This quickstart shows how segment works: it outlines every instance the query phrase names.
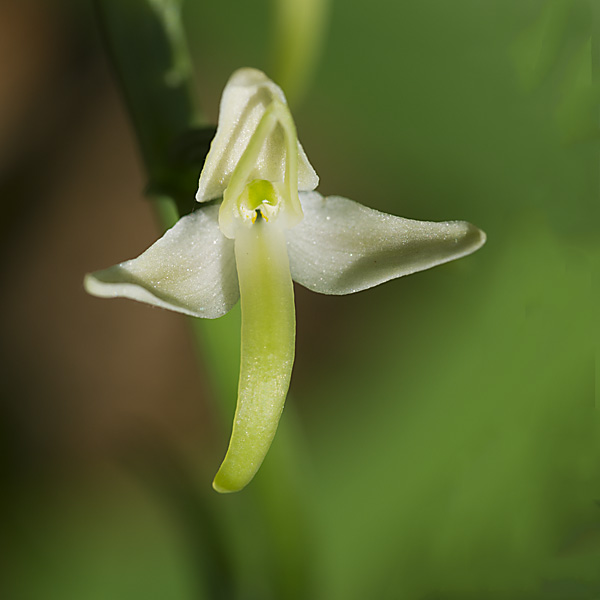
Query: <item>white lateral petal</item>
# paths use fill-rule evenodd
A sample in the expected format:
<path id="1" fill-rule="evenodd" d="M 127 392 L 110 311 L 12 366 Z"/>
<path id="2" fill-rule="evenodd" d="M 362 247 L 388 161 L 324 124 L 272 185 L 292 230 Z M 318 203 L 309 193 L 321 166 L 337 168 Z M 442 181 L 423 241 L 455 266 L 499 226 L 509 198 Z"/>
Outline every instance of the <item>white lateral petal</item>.
<path id="1" fill-rule="evenodd" d="M 230 78 L 222 95 L 217 131 L 213 140 L 200 177 L 196 201 L 202 202 L 221 197 L 229 183 L 232 174 L 266 110 L 274 98 L 286 104 L 284 92 L 262 72 L 251 68 L 237 70 Z M 256 166 L 249 179 L 263 179 L 273 182 L 283 182 L 285 174 L 285 140 L 282 127 L 278 125 L 266 141 L 256 162 Z M 318 177 L 308 160 L 304 151 L 298 142 L 298 190 L 312 190 L 318 185 Z"/>
<path id="2" fill-rule="evenodd" d="M 292 278 L 304 286 L 319 293 L 340 295 L 361 291 L 389 280 L 429 268 L 462 257 L 475 251 L 485 243 L 485 234 L 473 225 L 464 221 L 430 222 L 411 220 L 379 212 L 347 199 L 335 196 L 325 198 L 315 191 L 299 194 L 305 216 L 302 222 L 286 232 Z"/>
<path id="3" fill-rule="evenodd" d="M 104 270 L 87 275 L 84 282 L 85 288 L 90 294 L 101 297 L 125 297 L 197 317 L 216 318 L 226 314 L 238 300 L 239 294 L 233 242 L 222 235 L 218 225 L 218 206 L 208 206 L 182 218 L 155 243 L 136 259 L 129 260 Z"/>

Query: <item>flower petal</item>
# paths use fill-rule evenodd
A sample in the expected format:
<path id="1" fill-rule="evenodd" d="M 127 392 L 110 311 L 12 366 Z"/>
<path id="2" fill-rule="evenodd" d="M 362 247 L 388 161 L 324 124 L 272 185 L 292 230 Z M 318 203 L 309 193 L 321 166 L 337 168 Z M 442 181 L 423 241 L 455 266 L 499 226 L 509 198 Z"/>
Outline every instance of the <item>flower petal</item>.
<path id="1" fill-rule="evenodd" d="M 202 202 L 221 197 L 228 185 L 233 172 L 264 114 L 274 98 L 286 104 L 282 90 L 263 73 L 257 69 L 245 68 L 235 72 L 228 81 L 222 96 L 217 132 L 213 140 L 200 177 L 196 201 Z M 282 129 L 279 125 L 266 140 L 256 161 L 256 165 L 248 180 L 262 179 L 274 182 L 283 182 L 285 178 L 285 137 Z M 298 190 L 312 190 L 318 185 L 318 177 L 310 164 L 302 147 L 298 142 Z"/>
<path id="2" fill-rule="evenodd" d="M 216 318 L 226 314 L 239 299 L 233 242 L 222 235 L 218 225 L 218 206 L 208 206 L 182 218 L 155 243 L 136 259 L 129 260 L 107 269 L 87 275 L 84 281 L 85 288 L 90 294 L 101 297 L 126 297 L 197 317 Z"/>
<path id="3" fill-rule="evenodd" d="M 344 198 L 333 196 L 325 198 L 315 191 L 299 194 L 305 216 L 301 223 L 286 232 L 291 272 L 294 280 L 312 290 L 323 294 L 348 294 L 369 288 L 389 280 L 429 268 L 462 257 L 475 251 L 485 243 L 485 234 L 474 226 L 464 221 L 430 222 L 411 220 L 379 212 Z"/>
<path id="4" fill-rule="evenodd" d="M 260 218 L 251 227 L 241 226 L 235 240 L 235 251 L 241 296 L 242 328 L 241 363 L 237 406 L 230 443 L 226 456 L 213 482 L 213 487 L 220 493 L 238 491 L 250 482 L 259 468 L 273 440 L 283 408 L 289 385 L 294 358 L 295 326 L 294 296 L 283 229 Z"/>

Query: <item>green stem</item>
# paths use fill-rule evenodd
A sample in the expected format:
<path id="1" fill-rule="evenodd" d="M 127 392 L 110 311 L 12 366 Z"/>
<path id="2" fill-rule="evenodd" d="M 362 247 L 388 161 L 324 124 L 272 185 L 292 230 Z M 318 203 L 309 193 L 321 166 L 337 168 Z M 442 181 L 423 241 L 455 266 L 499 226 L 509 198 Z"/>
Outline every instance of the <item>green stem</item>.
<path id="1" fill-rule="evenodd" d="M 194 206 L 193 199 L 197 183 L 199 165 L 190 155 L 206 154 L 208 147 L 190 152 L 189 139 L 204 120 L 195 99 L 189 55 L 178 12 L 165 0 L 161 4 L 163 10 L 157 10 L 157 0 L 94 0 L 102 37 L 121 92 L 128 109 L 148 177 L 147 195 L 173 198 L 181 215 L 190 212 Z"/>
<path id="2" fill-rule="evenodd" d="M 295 106 L 301 101 L 312 79 L 325 40 L 331 0 L 272 0 L 274 20 L 272 47 L 272 69 L 273 77 L 283 89 L 291 106 Z"/>

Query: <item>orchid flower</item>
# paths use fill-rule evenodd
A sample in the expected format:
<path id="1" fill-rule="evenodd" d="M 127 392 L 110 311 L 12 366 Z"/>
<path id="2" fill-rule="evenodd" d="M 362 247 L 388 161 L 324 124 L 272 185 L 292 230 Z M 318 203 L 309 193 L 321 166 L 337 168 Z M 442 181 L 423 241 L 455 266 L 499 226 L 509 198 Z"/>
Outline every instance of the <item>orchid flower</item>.
<path id="1" fill-rule="evenodd" d="M 357 292 L 395 278 L 419 271 L 468 255 L 483 245 L 486 234 L 467 222 L 419 222 L 381 213 L 339 196 L 324 197 L 314 190 L 319 180 L 297 138 L 295 126 L 282 90 L 258 70 L 246 68 L 233 73 L 223 93 L 217 130 L 200 176 L 196 201 L 205 204 L 179 221 L 139 257 L 85 276 L 86 291 L 99 297 L 126 297 L 196 317 L 214 319 L 227 313 L 240 298 L 242 314 L 241 359 L 237 405 L 228 451 L 212 485 L 219 492 L 236 492 L 249 483 L 261 465 L 275 435 L 290 382 L 295 348 L 295 312 L 292 280 L 318 293 L 339 295 Z"/>

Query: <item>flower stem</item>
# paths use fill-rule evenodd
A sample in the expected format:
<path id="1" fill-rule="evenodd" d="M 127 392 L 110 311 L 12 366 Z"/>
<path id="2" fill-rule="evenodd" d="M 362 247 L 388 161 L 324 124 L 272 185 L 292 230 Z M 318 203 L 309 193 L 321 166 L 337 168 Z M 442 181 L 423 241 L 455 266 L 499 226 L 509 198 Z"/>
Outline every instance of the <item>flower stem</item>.
<path id="1" fill-rule="evenodd" d="M 209 139 L 200 135 L 199 126 L 205 122 L 196 100 L 191 75 L 191 64 L 178 13 L 173 6 L 173 0 L 160 2 L 162 10 L 157 10 L 157 0 L 95 0 L 94 4 L 102 38 L 134 128 L 148 178 L 146 193 L 151 197 L 159 196 L 171 198 L 176 204 L 180 215 L 192 211 L 194 193 L 197 185 L 198 163 L 194 158 L 207 152 Z M 190 141 L 194 135 L 206 148 L 194 148 Z"/>

